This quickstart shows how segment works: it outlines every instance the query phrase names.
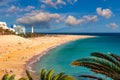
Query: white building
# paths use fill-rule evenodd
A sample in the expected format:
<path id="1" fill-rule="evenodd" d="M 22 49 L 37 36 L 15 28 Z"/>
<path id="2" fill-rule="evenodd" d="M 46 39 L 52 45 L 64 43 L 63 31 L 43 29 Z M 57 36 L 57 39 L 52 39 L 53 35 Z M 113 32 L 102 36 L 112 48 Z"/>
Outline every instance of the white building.
<path id="1" fill-rule="evenodd" d="M 14 29 L 16 34 L 25 34 L 25 27 L 16 25 L 13 25 L 13 29 Z"/>
<path id="2" fill-rule="evenodd" d="M 0 22 L 0 28 L 7 29 L 8 29 L 6 22 Z"/>
<path id="3" fill-rule="evenodd" d="M 14 32 L 15 30 L 12 28 L 10 28 L 8 27 L 6 22 L 0 22 L 0 28 L 7 29 L 8 29 Z"/>

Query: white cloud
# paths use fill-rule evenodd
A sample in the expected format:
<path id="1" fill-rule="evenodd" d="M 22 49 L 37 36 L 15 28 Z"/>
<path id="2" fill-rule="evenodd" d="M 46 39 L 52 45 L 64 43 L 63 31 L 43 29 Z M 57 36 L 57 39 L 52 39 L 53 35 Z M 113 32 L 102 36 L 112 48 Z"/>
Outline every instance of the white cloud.
<path id="1" fill-rule="evenodd" d="M 56 5 L 56 3 L 51 0 L 39 0 L 42 2 L 47 5 L 52 7 L 57 8 Z"/>
<path id="2" fill-rule="evenodd" d="M 35 9 L 35 7 L 33 6 L 28 6 L 23 10 L 28 11 Z"/>
<path id="3" fill-rule="evenodd" d="M 79 0 L 38 0 L 41 2 L 45 5 L 48 6 L 52 7 L 58 9 L 56 8 L 61 8 L 62 5 L 66 5 L 67 3 L 72 4 L 77 2 Z M 42 5 L 41 4 L 41 6 L 42 6 Z"/>
<path id="4" fill-rule="evenodd" d="M 97 20 L 97 15 L 93 15 L 95 16 L 83 16 L 84 19 L 88 22 L 96 22 Z"/>
<path id="5" fill-rule="evenodd" d="M 103 9 L 99 7 L 99 8 L 96 9 L 98 15 L 100 15 L 106 18 L 110 18 L 112 15 L 112 11 L 109 9 Z"/>
<path id="6" fill-rule="evenodd" d="M 25 12 L 30 11 L 36 8 L 33 6 L 28 6 L 25 8 L 20 8 L 16 6 L 13 5 L 9 8 L 8 8 L 7 12 L 14 13 L 22 12 L 23 11 L 27 11 Z"/>
<path id="7" fill-rule="evenodd" d="M 41 11 L 37 12 L 39 11 L 35 11 L 33 12 L 32 12 L 28 14 L 26 14 L 26 15 L 22 17 L 17 19 L 16 22 L 24 25 L 39 25 L 40 26 L 41 25 L 49 27 L 50 25 L 48 24 L 54 20 L 59 20 L 60 16 L 60 15 L 56 13 L 52 14 L 47 12 L 39 12 Z"/>
<path id="8" fill-rule="evenodd" d="M 20 8 L 13 5 L 6 11 L 13 13 L 15 13 L 19 11 L 23 11 L 24 10 Z"/>
<path id="9" fill-rule="evenodd" d="M 62 0 L 57 0 L 56 4 L 60 4 L 67 5 L 65 4 L 67 3 Z"/>
<path id="10" fill-rule="evenodd" d="M 43 3 L 40 7 L 41 9 L 42 7 L 42 9 L 46 7 Z"/>
<path id="11" fill-rule="evenodd" d="M 113 29 L 117 28 L 119 26 L 114 22 L 112 23 L 107 24 L 107 26 Z"/>
<path id="12" fill-rule="evenodd" d="M 98 20 L 97 15 L 84 15 L 86 16 L 82 16 L 84 17 L 80 19 L 77 19 L 73 16 L 68 16 L 66 20 L 65 21 L 66 24 L 70 26 L 74 26 L 82 24 L 85 24 L 89 22 L 89 23 L 96 22 Z"/>
<path id="13" fill-rule="evenodd" d="M 74 26 L 84 23 L 84 20 L 82 19 L 77 19 L 73 16 L 68 16 L 68 17 L 65 22 L 66 24 L 70 26 Z"/>

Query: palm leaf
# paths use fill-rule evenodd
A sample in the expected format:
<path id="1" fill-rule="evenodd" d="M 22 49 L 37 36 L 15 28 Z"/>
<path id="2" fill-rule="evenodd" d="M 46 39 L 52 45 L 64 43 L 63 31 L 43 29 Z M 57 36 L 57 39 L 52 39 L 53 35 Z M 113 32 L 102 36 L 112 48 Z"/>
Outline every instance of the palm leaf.
<path id="1" fill-rule="evenodd" d="M 2 80 L 8 80 L 9 76 L 10 75 L 6 74 L 2 77 Z"/>
<path id="2" fill-rule="evenodd" d="M 59 79 L 57 80 L 76 80 L 74 77 L 66 75 L 63 76 Z"/>
<path id="3" fill-rule="evenodd" d="M 46 80 L 51 80 L 51 79 L 53 75 L 54 70 L 52 69 L 47 73 Z"/>
<path id="4" fill-rule="evenodd" d="M 14 80 L 15 76 L 16 75 L 11 75 L 8 80 Z"/>
<path id="5" fill-rule="evenodd" d="M 110 55 L 120 62 L 120 56 L 119 56 L 115 54 L 110 53 Z"/>
<path id="6" fill-rule="evenodd" d="M 46 80 L 46 71 L 47 70 L 43 69 L 41 71 L 41 77 L 40 75 L 41 80 Z"/>
<path id="7" fill-rule="evenodd" d="M 120 67 L 120 63 L 117 59 L 116 61 L 116 58 L 115 58 L 109 54 L 105 54 L 97 52 L 93 52 L 92 54 L 91 52 L 91 56 L 97 57 L 100 58 L 107 60 Z"/>
<path id="8" fill-rule="evenodd" d="M 19 78 L 21 79 L 17 79 L 20 80 L 27 80 L 27 78 Z"/>
<path id="9" fill-rule="evenodd" d="M 101 78 L 90 75 L 81 75 L 78 77 L 89 78 L 97 80 L 104 80 Z"/>
<path id="10" fill-rule="evenodd" d="M 120 56 L 110 53 L 111 54 L 105 54 L 97 52 L 95 52 L 91 53 L 91 55 L 93 57 L 84 58 L 77 60 L 72 63 L 72 65 L 79 66 L 83 66 L 90 69 L 92 71 L 96 73 L 104 74 L 105 75 L 112 78 L 112 79 L 116 80 L 120 80 Z"/>
<path id="11" fill-rule="evenodd" d="M 61 80 L 61 79 L 65 74 L 62 72 L 53 76 L 52 80 Z"/>
<path id="12" fill-rule="evenodd" d="M 79 67 L 82 64 L 84 66 L 84 63 L 86 64 L 87 61 L 87 66 L 89 66 L 90 63 L 93 63 L 91 65 L 95 65 L 97 68 L 99 64 L 99 66 L 103 67 L 104 70 L 108 72 L 116 73 L 117 72 L 117 73 L 120 73 L 120 68 L 114 64 L 104 59 L 101 59 L 101 58 L 90 57 L 90 58 L 83 58 L 83 59 L 80 59 L 73 62 L 73 66 L 76 62 Z M 79 64 L 80 64 L 80 65 Z M 97 65 L 97 66 L 96 65 Z"/>
<path id="13" fill-rule="evenodd" d="M 59 73 L 59 75 L 58 80 L 62 80 L 61 79 L 65 74 L 63 72 Z"/>
<path id="14" fill-rule="evenodd" d="M 83 66 L 87 68 L 91 69 L 91 71 L 98 73 L 100 73 L 92 70 L 96 70 L 99 71 L 97 70 L 104 72 L 103 74 L 105 75 L 111 73 L 115 73 L 115 72 L 110 70 L 105 67 L 107 66 L 103 66 L 99 64 L 86 62 L 82 62 L 77 65 L 82 66 Z M 74 66 L 74 63 L 73 64 Z"/>
<path id="15" fill-rule="evenodd" d="M 28 70 L 26 70 L 26 73 L 29 80 L 33 80 Z"/>

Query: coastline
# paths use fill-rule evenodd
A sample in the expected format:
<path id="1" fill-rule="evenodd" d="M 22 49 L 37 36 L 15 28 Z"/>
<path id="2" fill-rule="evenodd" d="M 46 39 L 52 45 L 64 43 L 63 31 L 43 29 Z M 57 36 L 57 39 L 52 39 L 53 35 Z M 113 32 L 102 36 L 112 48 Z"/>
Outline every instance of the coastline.
<path id="1" fill-rule="evenodd" d="M 26 62 L 25 66 L 26 66 L 26 69 L 28 69 L 29 71 L 31 71 L 31 72 L 36 72 L 32 70 L 32 68 L 31 65 L 32 65 L 40 60 L 40 58 L 47 54 L 48 51 L 49 52 L 51 50 L 55 48 L 56 48 L 64 44 L 68 43 L 73 41 L 69 41 L 61 44 L 59 44 L 55 46 L 52 46 L 47 49 L 46 50 L 40 53 L 38 55 L 33 56 L 31 59 L 30 59 Z M 73 40 L 74 42 L 75 40 Z M 77 40 L 77 39 L 76 39 Z"/>
<path id="2" fill-rule="evenodd" d="M 86 36 L 86 38 L 80 38 L 73 40 L 62 43 L 55 46 L 52 46 L 47 49 L 46 50 L 42 52 L 37 55 L 34 56 L 26 62 L 25 66 L 27 67 L 25 68 L 34 73 L 35 72 L 37 71 L 32 70 L 32 65 L 37 62 L 41 60 L 39 59 L 48 53 L 46 52 L 48 52 L 53 49 L 58 47 L 64 44 L 74 41 L 81 39 L 92 38 L 93 37 L 97 37 L 95 36 Z"/>
<path id="3" fill-rule="evenodd" d="M 32 72 L 34 72 L 36 71 L 33 71 L 31 65 L 32 65 L 40 60 L 40 58 L 47 54 L 47 52 L 61 45 L 63 44 L 60 44 L 60 45 L 54 46 L 47 49 L 45 49 L 47 50 L 40 53 L 39 54 L 34 56 L 26 62 L 25 66 L 27 67 L 25 68 Z"/>
<path id="4" fill-rule="evenodd" d="M 1 67 L 0 72 L 0 76 L 1 74 L 0 79 L 6 72 L 5 70 L 4 72 L 4 68 L 6 71 L 6 67 L 7 69 L 8 73 L 12 74 L 16 74 L 16 79 L 20 78 L 22 76 L 23 78 L 26 74 L 25 75 L 25 70 L 31 68 L 28 66 L 36 62 L 37 61 L 50 50 L 55 48 L 59 46 L 68 42 L 70 42 L 78 39 L 82 39 L 94 37 L 96 36 L 89 36 L 73 35 L 63 35 L 51 36 L 47 36 L 35 38 L 26 39 L 16 36 L 11 35 L 5 36 L 4 35 L 0 37 L 1 38 L 0 41 L 3 43 L 0 45 L 4 45 L 5 46 L 0 46 L 0 50 L 5 49 L 5 51 L 3 50 L 4 53 L 1 53 L 0 56 L 0 62 L 1 60 L 0 65 Z M 12 73 L 8 72 L 10 71 L 12 71 Z M 5 40 L 8 39 L 10 40 Z"/>

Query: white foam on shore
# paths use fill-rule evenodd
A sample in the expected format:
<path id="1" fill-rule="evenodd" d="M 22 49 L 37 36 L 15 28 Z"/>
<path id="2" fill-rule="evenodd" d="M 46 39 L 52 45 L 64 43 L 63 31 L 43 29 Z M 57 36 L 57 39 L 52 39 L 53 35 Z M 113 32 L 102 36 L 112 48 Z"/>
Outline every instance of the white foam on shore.
<path id="1" fill-rule="evenodd" d="M 63 44 L 58 44 L 59 45 L 54 46 L 47 49 L 39 54 L 39 55 L 35 55 L 35 56 L 33 56 L 33 58 L 28 61 L 28 63 L 26 64 L 26 67 L 29 71 L 31 71 L 31 72 L 37 72 L 32 69 L 32 65 L 37 62 L 40 61 L 41 57 L 42 57 L 47 54 L 49 51 Z M 64 44 L 64 43 L 63 43 Z M 33 60 L 34 59 L 34 60 Z"/>

